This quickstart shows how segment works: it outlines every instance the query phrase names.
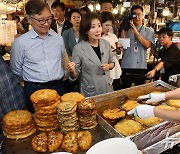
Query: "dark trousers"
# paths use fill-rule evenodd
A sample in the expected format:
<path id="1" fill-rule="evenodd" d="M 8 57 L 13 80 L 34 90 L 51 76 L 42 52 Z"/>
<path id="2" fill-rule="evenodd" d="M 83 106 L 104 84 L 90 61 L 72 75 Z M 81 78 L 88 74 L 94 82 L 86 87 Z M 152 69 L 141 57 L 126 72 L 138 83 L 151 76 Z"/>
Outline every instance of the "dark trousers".
<path id="1" fill-rule="evenodd" d="M 56 90 L 59 95 L 62 96 L 64 93 L 63 79 L 59 79 L 61 80 L 57 80 L 44 83 L 30 82 L 25 81 L 24 84 L 25 93 L 26 97 L 26 105 L 29 112 L 34 113 L 34 110 L 33 105 L 30 99 L 31 94 L 32 94 L 36 91 L 42 89 L 52 89 Z"/>
<path id="2" fill-rule="evenodd" d="M 70 79 L 68 79 L 64 81 L 64 85 L 65 93 L 74 92 L 79 92 L 78 79 L 72 82 L 68 80 Z"/>
<path id="3" fill-rule="evenodd" d="M 126 88 L 132 87 L 131 86 L 133 82 L 135 85 L 135 86 L 143 84 L 145 84 L 146 76 L 145 76 L 147 72 L 147 70 L 145 69 L 122 69 L 121 82 L 122 80 L 122 87 L 123 89 Z"/>
<path id="4" fill-rule="evenodd" d="M 115 91 L 123 89 L 122 88 L 121 79 L 120 78 L 118 79 L 114 79 L 112 84 L 113 86 L 113 90 Z"/>

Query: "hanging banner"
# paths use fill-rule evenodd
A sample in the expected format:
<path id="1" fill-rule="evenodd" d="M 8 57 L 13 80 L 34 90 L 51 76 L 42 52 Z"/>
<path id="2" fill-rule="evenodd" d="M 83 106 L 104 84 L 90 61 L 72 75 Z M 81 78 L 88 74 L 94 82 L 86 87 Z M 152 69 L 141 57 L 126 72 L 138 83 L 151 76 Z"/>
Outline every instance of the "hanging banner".
<path id="1" fill-rule="evenodd" d="M 1 35 L 0 40 L 0 44 L 7 45 L 5 46 L 10 46 L 13 41 L 14 41 L 14 37 L 17 33 L 16 22 L 11 20 L 0 20 L 0 37 Z"/>

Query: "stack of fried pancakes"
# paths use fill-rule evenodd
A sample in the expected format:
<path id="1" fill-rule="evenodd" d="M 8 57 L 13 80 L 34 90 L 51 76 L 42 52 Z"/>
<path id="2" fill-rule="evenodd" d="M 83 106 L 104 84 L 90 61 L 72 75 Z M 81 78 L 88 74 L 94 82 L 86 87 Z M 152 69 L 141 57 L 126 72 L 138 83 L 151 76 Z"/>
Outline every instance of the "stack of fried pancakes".
<path id="1" fill-rule="evenodd" d="M 74 131 L 78 130 L 79 126 L 77 113 L 76 111 L 77 105 L 76 101 L 65 101 L 67 102 L 62 102 L 59 104 L 58 104 L 57 108 L 58 120 L 60 124 L 60 131 L 63 133 L 68 133 L 66 132 Z"/>
<path id="2" fill-rule="evenodd" d="M 79 120 L 80 127 L 83 129 L 91 129 L 95 127 L 96 127 L 97 123 L 96 116 L 97 111 L 96 108 L 96 104 L 93 99 L 87 99 L 78 103 L 78 109 L 77 107 L 78 112 Z"/>
<path id="3" fill-rule="evenodd" d="M 33 134 L 36 130 L 36 127 L 35 129 L 33 118 L 31 113 L 25 110 L 16 110 L 14 111 L 8 112 L 3 118 L 3 133 L 7 138 L 14 139 L 18 139 L 25 138 Z"/>
<path id="4" fill-rule="evenodd" d="M 70 101 L 74 101 L 77 102 L 77 103 L 82 101 L 85 100 L 85 97 L 81 94 L 77 92 L 72 92 L 64 94 L 61 98 L 62 102 Z"/>
<path id="5" fill-rule="evenodd" d="M 38 130 L 43 131 L 50 131 L 58 129 L 59 127 L 57 116 L 56 107 L 60 102 L 60 97 L 56 91 L 52 89 L 41 89 L 43 90 L 39 90 L 33 93 L 30 98 L 33 104 L 35 111 L 35 117 L 34 117 L 37 127 Z"/>

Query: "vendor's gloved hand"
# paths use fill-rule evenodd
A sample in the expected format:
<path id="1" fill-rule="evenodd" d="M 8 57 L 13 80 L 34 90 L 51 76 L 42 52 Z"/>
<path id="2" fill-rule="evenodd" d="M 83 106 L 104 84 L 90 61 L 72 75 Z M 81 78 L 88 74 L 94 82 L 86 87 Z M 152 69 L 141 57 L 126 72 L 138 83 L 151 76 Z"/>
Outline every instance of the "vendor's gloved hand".
<path id="1" fill-rule="evenodd" d="M 146 102 L 147 104 L 157 102 L 164 101 L 165 99 L 165 93 L 158 94 L 154 93 L 149 93 L 149 94 L 141 96 L 140 96 L 137 98 L 141 100 L 144 99 L 148 99 Z"/>
<path id="2" fill-rule="evenodd" d="M 154 106 L 146 105 L 140 105 L 131 110 L 127 113 L 129 115 L 134 114 L 134 116 L 137 116 L 141 118 L 142 119 L 148 118 L 149 117 L 153 117 L 154 115 Z"/>

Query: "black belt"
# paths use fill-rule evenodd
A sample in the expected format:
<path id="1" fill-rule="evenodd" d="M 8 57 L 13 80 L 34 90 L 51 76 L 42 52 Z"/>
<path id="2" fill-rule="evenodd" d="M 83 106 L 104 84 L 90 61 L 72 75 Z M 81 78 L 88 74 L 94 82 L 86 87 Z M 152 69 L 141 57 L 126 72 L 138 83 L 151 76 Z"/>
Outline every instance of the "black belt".
<path id="1" fill-rule="evenodd" d="M 30 84 L 39 85 L 46 86 L 51 85 L 55 85 L 61 82 L 63 82 L 63 78 L 59 79 L 61 80 L 55 80 L 47 82 L 42 83 L 40 82 L 33 82 L 25 81 L 25 83 Z"/>

